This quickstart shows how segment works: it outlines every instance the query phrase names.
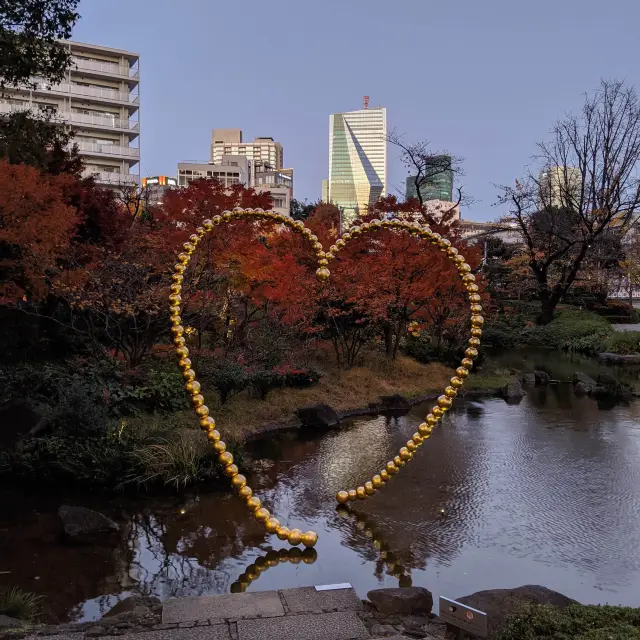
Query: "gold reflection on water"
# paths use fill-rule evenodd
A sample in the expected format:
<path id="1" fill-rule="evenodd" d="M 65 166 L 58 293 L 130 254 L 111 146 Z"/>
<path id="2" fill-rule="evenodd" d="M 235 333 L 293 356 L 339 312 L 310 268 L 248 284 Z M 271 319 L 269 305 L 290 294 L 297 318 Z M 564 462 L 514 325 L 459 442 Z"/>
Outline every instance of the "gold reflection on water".
<path id="1" fill-rule="evenodd" d="M 312 564 L 316 562 L 318 555 L 316 550 L 312 548 L 307 548 L 303 551 L 296 547 L 293 547 L 289 549 L 271 550 L 264 555 L 259 557 L 251 564 L 246 567 L 244 571 L 230 587 L 230 593 L 240 593 L 245 591 L 250 584 L 271 567 L 274 567 L 281 563 L 288 562 L 292 564 Z"/>
<path id="2" fill-rule="evenodd" d="M 398 561 L 396 556 L 390 549 L 382 534 L 371 519 L 367 515 L 355 511 L 344 505 L 339 505 L 336 509 L 339 515 L 346 519 L 351 520 L 359 531 L 363 532 L 366 538 L 371 539 L 372 546 L 378 554 L 379 562 L 386 567 L 388 574 L 398 579 L 400 587 L 408 587 L 412 586 L 412 579 L 409 571 Z"/>

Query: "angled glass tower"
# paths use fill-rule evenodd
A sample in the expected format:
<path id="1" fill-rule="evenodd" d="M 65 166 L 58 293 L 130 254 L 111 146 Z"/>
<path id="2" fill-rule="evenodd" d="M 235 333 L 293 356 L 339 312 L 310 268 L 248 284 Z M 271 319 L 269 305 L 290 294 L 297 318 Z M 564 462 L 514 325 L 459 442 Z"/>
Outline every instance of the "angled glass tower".
<path id="1" fill-rule="evenodd" d="M 387 133 L 386 108 L 380 107 L 330 115 L 328 200 L 337 206 L 342 210 L 344 227 L 348 227 L 355 218 L 367 212 L 369 206 L 387 193 Z"/>

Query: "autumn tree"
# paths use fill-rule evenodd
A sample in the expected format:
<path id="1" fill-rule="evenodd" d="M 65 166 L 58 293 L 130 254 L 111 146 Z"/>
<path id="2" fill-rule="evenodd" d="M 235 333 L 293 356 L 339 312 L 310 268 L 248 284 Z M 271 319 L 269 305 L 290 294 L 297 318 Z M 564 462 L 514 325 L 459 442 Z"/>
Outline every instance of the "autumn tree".
<path id="1" fill-rule="evenodd" d="M 571 115 L 556 124 L 550 140 L 538 144 L 538 173 L 531 172 L 514 187 L 502 187 L 501 202 L 509 206 L 508 220 L 515 223 L 526 250 L 530 268 L 537 285 L 537 296 L 541 304 L 540 322 L 545 323 L 552 321 L 557 305 L 569 292 L 585 263 L 613 225 L 621 237 L 634 224 L 640 205 L 640 183 L 638 171 L 640 156 L 640 107 L 636 90 L 619 81 L 603 81 L 593 96 L 587 98 L 579 115 Z"/>

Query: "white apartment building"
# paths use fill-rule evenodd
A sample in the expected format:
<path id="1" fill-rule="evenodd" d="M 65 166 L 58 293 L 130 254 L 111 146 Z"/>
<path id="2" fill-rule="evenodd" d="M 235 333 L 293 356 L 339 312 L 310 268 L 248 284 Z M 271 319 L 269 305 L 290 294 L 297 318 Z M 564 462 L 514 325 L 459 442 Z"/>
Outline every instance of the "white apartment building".
<path id="1" fill-rule="evenodd" d="M 134 185 L 139 183 L 140 140 L 139 135 L 139 55 L 132 52 L 89 44 L 65 41 L 72 54 L 72 64 L 63 81 L 57 85 L 51 85 L 43 79 L 34 78 L 35 88 L 7 89 L 4 96 L 0 98 L 0 115 L 21 110 L 55 107 L 58 117 L 70 125 L 75 134 L 75 141 L 85 166 L 85 174 L 95 176 L 96 182 L 104 186 Z"/>
<path id="2" fill-rule="evenodd" d="M 243 142 L 242 130 L 238 129 L 212 129 L 212 136 L 210 160 L 214 164 L 220 164 L 223 155 L 239 155 L 247 157 L 254 165 L 261 165 L 266 169 L 283 169 L 283 150 L 282 145 L 271 137 L 256 137 L 253 142 Z"/>

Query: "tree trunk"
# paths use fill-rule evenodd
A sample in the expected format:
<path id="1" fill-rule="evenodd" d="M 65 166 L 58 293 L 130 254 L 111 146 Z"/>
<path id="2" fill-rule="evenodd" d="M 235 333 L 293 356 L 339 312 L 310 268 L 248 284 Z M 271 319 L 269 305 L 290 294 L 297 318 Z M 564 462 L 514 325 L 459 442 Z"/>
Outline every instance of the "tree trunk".
<path id="1" fill-rule="evenodd" d="M 387 358 L 393 358 L 394 356 L 393 332 L 390 324 L 385 324 L 384 328 L 385 354 Z"/>

